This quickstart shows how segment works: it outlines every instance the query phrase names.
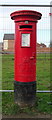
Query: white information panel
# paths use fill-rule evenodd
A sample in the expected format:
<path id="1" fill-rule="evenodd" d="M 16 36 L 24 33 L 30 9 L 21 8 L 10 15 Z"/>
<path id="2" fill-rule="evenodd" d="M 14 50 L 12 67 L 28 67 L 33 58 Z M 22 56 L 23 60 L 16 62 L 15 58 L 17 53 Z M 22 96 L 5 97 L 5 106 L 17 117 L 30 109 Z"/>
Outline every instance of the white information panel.
<path id="1" fill-rule="evenodd" d="M 24 46 L 30 47 L 30 34 L 22 34 L 22 46 L 23 46 L 26 47 Z"/>

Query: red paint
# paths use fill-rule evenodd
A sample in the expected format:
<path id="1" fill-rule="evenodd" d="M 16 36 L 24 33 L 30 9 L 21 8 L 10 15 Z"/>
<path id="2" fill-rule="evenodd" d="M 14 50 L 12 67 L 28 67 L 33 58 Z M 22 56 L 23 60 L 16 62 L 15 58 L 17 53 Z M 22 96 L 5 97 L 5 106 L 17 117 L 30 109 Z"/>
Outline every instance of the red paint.
<path id="1" fill-rule="evenodd" d="M 15 80 L 21 82 L 31 82 L 36 81 L 36 30 L 37 32 L 36 28 L 37 20 L 39 20 L 41 17 L 41 13 L 34 11 L 27 10 L 23 10 L 21 11 L 17 11 L 11 14 L 11 18 L 15 21 Z M 30 34 L 30 47 L 26 46 L 27 47 L 23 46 L 22 45 L 22 34 Z M 28 28 L 26 28 L 27 25 Z M 28 20 L 28 24 L 27 22 Z M 24 26 L 25 24 L 26 26 Z"/>

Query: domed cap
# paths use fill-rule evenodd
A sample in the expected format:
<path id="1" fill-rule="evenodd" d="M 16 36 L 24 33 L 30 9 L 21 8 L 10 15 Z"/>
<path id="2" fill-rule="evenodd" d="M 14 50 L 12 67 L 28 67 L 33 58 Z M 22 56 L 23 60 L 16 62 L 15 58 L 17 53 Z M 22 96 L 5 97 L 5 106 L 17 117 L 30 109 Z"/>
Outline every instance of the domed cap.
<path id="1" fill-rule="evenodd" d="M 23 20 L 36 21 L 41 19 L 42 14 L 36 11 L 28 10 L 19 10 L 21 11 L 16 11 L 10 14 L 12 20 L 19 21 Z"/>

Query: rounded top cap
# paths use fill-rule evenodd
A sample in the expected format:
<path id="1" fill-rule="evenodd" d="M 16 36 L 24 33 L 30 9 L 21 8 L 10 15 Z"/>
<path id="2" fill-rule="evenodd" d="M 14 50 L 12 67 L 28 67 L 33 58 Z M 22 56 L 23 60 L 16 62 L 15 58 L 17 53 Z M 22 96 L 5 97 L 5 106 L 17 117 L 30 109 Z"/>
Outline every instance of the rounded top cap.
<path id="1" fill-rule="evenodd" d="M 19 10 L 21 11 L 16 11 L 10 14 L 12 20 L 13 19 L 14 20 L 18 18 L 18 17 L 22 17 L 23 15 L 23 17 L 27 16 L 32 17 L 32 18 L 37 20 L 41 19 L 42 14 L 36 11 L 30 10 Z M 29 19 L 30 19 L 30 18 L 29 17 Z"/>

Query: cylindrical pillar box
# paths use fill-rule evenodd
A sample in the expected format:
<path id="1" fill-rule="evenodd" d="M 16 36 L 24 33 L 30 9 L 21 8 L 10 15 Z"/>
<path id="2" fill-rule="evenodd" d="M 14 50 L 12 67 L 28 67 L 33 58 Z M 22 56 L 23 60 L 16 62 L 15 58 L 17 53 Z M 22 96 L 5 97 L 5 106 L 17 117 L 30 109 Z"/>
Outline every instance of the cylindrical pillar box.
<path id="1" fill-rule="evenodd" d="M 34 105 L 36 97 L 36 30 L 37 32 L 36 27 L 37 20 L 41 19 L 42 14 L 38 12 L 29 10 L 20 10 L 22 11 L 17 11 L 10 14 L 12 15 L 10 15 L 12 20 L 14 20 L 15 24 L 15 62 L 14 60 L 15 69 L 14 71 L 15 75 L 13 76 L 15 76 L 14 80 L 15 78 L 14 85 L 14 89 L 15 101 L 18 105 L 23 106 L 30 105 L 30 106 Z"/>

